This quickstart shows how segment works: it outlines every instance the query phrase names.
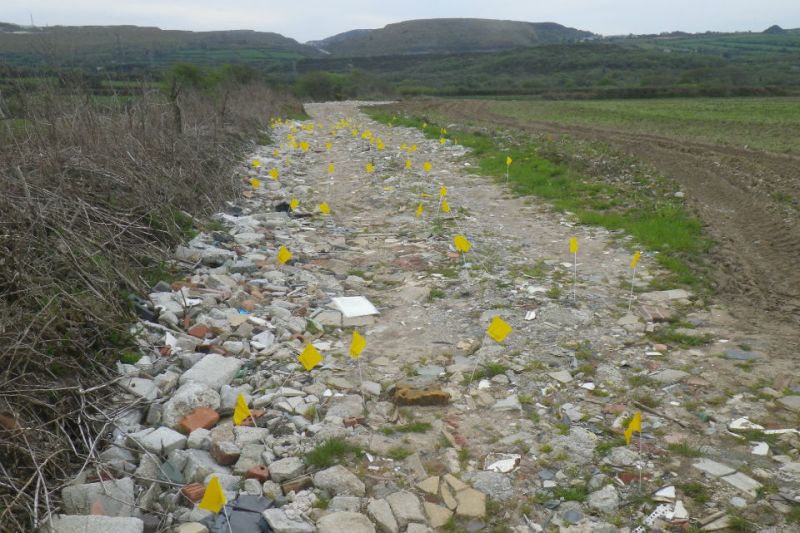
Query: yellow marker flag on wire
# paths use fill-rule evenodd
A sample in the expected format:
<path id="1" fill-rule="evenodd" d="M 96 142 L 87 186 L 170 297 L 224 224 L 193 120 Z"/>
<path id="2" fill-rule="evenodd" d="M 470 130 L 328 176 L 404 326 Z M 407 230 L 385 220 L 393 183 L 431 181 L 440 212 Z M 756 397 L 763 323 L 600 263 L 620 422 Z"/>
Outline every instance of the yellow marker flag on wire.
<path id="1" fill-rule="evenodd" d="M 578 241 L 576 237 L 571 237 L 569 241 L 569 247 L 570 253 L 575 254 L 578 252 Z"/>
<path id="2" fill-rule="evenodd" d="M 352 339 L 350 347 L 350 354 L 351 358 L 355 359 L 359 358 L 361 354 L 366 347 L 366 339 L 354 329 L 352 336 Z"/>
<path id="3" fill-rule="evenodd" d="M 215 474 L 211 479 L 197 508 L 209 511 L 216 514 L 220 511 L 227 501 L 218 478 Z"/>
<path id="4" fill-rule="evenodd" d="M 331 150 L 332 148 L 332 144 L 331 142 L 327 142 L 325 145 L 326 150 Z"/>
<path id="5" fill-rule="evenodd" d="M 417 151 L 417 146 L 416 144 L 412 144 L 410 150 L 412 153 Z"/>
<path id="6" fill-rule="evenodd" d="M 633 256 L 630 263 L 630 268 L 635 269 L 639 261 L 641 256 L 641 252 L 640 251 L 636 251 Z"/>
<path id="7" fill-rule="evenodd" d="M 423 204 L 420 202 L 417 207 L 416 209 L 415 216 L 416 218 L 420 218 L 423 213 L 424 207 L 423 209 Z"/>
<path id="8" fill-rule="evenodd" d="M 259 179 L 255 178 L 254 178 L 250 180 L 250 184 L 254 189 L 258 189 L 261 185 L 261 181 Z"/>
<path id="9" fill-rule="evenodd" d="M 372 174 L 375 170 L 375 168 L 373 164 L 371 163 L 367 163 L 365 167 L 365 169 L 368 174 Z"/>
<path id="10" fill-rule="evenodd" d="M 299 206 L 299 200 L 296 198 L 292 198 L 290 201 L 289 206 L 293 211 L 297 210 L 297 209 Z"/>
<path id="11" fill-rule="evenodd" d="M 372 131 L 366 130 L 361 134 L 362 138 L 366 140 L 370 140 L 372 137 L 372 133 L 370 132 Z"/>
<path id="12" fill-rule="evenodd" d="M 446 199 L 443 199 L 441 205 L 441 211 L 444 213 L 448 213 L 450 212 L 450 208 L 449 204 Z"/>
<path id="13" fill-rule="evenodd" d="M 305 370 L 309 371 L 317 365 L 323 360 L 322 356 L 318 350 L 312 344 L 308 344 L 303 351 L 298 357 L 298 361 L 302 364 Z"/>
<path id="14" fill-rule="evenodd" d="M 447 194 L 448 191 L 447 190 L 446 186 L 442 185 L 440 188 L 439 193 L 440 198 L 444 198 Z"/>
<path id="15" fill-rule="evenodd" d="M 407 150 L 407 145 L 404 143 L 402 143 L 399 148 L 401 152 L 402 150 L 403 152 Z"/>
<path id="16" fill-rule="evenodd" d="M 423 170 L 426 172 L 430 172 L 432 169 L 432 164 L 429 162 L 427 161 L 423 163 Z"/>
<path id="17" fill-rule="evenodd" d="M 300 147 L 303 152 L 308 152 L 308 151 L 310 147 L 309 143 L 305 141 L 304 141 L 300 143 Z"/>
<path id="18" fill-rule="evenodd" d="M 511 332 L 513 328 L 498 316 L 495 316 L 492 321 L 486 332 L 488 336 L 498 343 L 501 343 Z"/>
<path id="19" fill-rule="evenodd" d="M 237 397 L 233 418 L 234 424 L 238 426 L 246 419 L 252 416 L 251 412 L 247 404 L 247 402 L 243 394 L 239 393 Z"/>
<path id="20" fill-rule="evenodd" d="M 408 160 L 405 160 L 405 168 L 407 169 L 411 169 L 412 167 L 412 162 L 409 158 Z"/>
<path id="21" fill-rule="evenodd" d="M 426 129 L 428 126 L 427 122 L 423 122 L 422 127 L 424 129 Z"/>
<path id="22" fill-rule="evenodd" d="M 352 137 L 357 137 L 358 135 L 358 130 L 356 129 L 351 129 L 351 133 Z"/>
<path id="23" fill-rule="evenodd" d="M 634 415 L 624 433 L 626 444 L 630 444 L 631 439 L 634 432 L 639 432 L 641 435 L 641 413 L 637 411 Z"/>
<path id="24" fill-rule="evenodd" d="M 442 136 L 439 140 L 440 145 L 442 145 L 446 144 L 446 139 L 443 137 Z"/>
<path id="25" fill-rule="evenodd" d="M 280 153 L 278 148 L 275 148 L 273 151 L 273 157 L 275 157 L 275 158 L 279 157 L 279 153 Z"/>
<path id="26" fill-rule="evenodd" d="M 466 253 L 470 251 L 472 245 L 465 236 L 459 234 L 455 235 L 453 241 L 455 249 L 459 252 Z"/>
<path id="27" fill-rule="evenodd" d="M 277 256 L 277 258 L 280 264 L 285 264 L 292 259 L 293 255 L 286 247 L 282 245 L 279 249 Z"/>
<path id="28" fill-rule="evenodd" d="M 441 128 L 440 131 L 441 135 L 445 135 L 447 132 L 446 128 Z"/>
<path id="29" fill-rule="evenodd" d="M 506 160 L 506 164 L 507 166 L 511 166 L 512 162 L 513 162 L 512 158 L 509 156 L 507 156 Z"/>
<path id="30" fill-rule="evenodd" d="M 256 159 L 253 159 L 251 163 L 253 169 L 254 168 L 259 168 L 260 166 L 260 160 Z"/>
<path id="31" fill-rule="evenodd" d="M 269 171 L 269 173 L 270 177 L 274 180 L 277 180 L 279 177 L 279 173 L 278 169 L 274 168 Z"/>
<path id="32" fill-rule="evenodd" d="M 331 211 L 329 206 L 326 201 L 319 204 L 319 206 L 320 212 L 324 215 L 329 215 Z"/>
<path id="33" fill-rule="evenodd" d="M 335 171 L 335 164 L 333 163 L 329 163 L 327 170 L 328 174 L 333 174 Z"/>
<path id="34" fill-rule="evenodd" d="M 381 139 L 378 139 L 376 145 L 376 146 L 379 151 L 383 151 L 385 149 L 385 145 Z"/>

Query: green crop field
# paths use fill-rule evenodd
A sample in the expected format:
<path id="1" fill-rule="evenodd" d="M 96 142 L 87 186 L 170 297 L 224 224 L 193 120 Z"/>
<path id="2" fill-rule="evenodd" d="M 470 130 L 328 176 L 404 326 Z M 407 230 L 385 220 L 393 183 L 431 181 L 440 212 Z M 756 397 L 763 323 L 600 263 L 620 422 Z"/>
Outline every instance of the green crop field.
<path id="1" fill-rule="evenodd" d="M 621 100 L 595 101 L 550 101 L 516 100 L 490 101 L 491 112 L 517 119 L 599 127 L 653 134 L 705 143 L 720 144 L 777 152 L 800 153 L 800 98 L 699 98 L 693 99 Z"/>

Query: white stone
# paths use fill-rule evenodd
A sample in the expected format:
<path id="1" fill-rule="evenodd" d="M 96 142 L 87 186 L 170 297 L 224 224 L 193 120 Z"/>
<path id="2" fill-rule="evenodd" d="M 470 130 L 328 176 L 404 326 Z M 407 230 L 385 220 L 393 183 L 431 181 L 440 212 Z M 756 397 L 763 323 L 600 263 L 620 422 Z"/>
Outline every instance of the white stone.
<path id="1" fill-rule="evenodd" d="M 98 515 L 59 515 L 52 518 L 52 528 L 45 530 L 49 533 L 143 533 L 144 529 L 144 524 L 141 519 L 132 517 L 113 517 Z"/>
<path id="2" fill-rule="evenodd" d="M 210 353 L 193 366 L 181 376 L 180 381 L 182 385 L 189 382 L 195 382 L 204 384 L 217 392 L 223 385 L 227 385 L 235 377 L 242 365 L 242 361 L 234 357 L 227 357 L 214 353 Z"/>
<path id="3" fill-rule="evenodd" d="M 156 429 L 147 429 L 134 433 L 129 434 L 128 437 L 134 447 L 138 444 L 146 450 L 157 455 L 166 455 L 170 453 L 174 450 L 182 449 L 186 447 L 187 440 L 186 436 L 174 430 L 163 426 Z"/>
<path id="4" fill-rule="evenodd" d="M 762 484 L 746 475 L 742 473 L 738 472 L 731 475 L 721 477 L 722 480 L 728 483 L 751 497 L 756 498 L 758 489 L 762 487 Z"/>
<path id="5" fill-rule="evenodd" d="M 704 458 L 693 464 L 693 467 L 706 473 L 714 477 L 719 477 L 734 473 L 735 469 L 712 460 Z"/>
<path id="6" fill-rule="evenodd" d="M 216 410 L 220 405 L 220 396 L 216 391 L 201 383 L 194 382 L 190 382 L 181 386 L 163 406 L 161 422 L 168 427 L 175 427 L 181 419 L 199 407 L 209 407 Z"/>
<path id="7" fill-rule="evenodd" d="M 146 400 L 153 400 L 157 398 L 159 391 L 157 384 L 153 380 L 135 377 L 129 377 L 120 381 L 120 385 L 129 392 Z"/>

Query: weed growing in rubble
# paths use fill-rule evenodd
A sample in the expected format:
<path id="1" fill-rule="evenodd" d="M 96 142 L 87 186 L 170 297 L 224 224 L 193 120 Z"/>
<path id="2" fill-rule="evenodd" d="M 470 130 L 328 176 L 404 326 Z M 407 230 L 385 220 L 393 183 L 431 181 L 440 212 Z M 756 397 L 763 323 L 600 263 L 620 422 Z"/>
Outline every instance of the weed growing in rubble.
<path id="1" fill-rule="evenodd" d="M 343 439 L 339 438 L 331 438 L 319 445 L 306 455 L 306 462 L 311 466 L 318 468 L 327 468 L 343 461 L 347 456 L 352 455 L 360 456 L 364 453 L 359 447 L 352 445 Z"/>

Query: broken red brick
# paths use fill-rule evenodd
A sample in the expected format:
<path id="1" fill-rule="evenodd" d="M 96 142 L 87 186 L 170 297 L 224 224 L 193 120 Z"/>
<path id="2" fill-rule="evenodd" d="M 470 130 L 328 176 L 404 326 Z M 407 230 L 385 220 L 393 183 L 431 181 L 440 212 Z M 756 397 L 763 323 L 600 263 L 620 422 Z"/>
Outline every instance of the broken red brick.
<path id="1" fill-rule="evenodd" d="M 266 481 L 270 478 L 270 473 L 267 466 L 262 464 L 253 467 L 246 471 L 244 477 L 246 479 L 255 479 L 262 483 Z"/>
<path id="2" fill-rule="evenodd" d="M 181 493 L 190 503 L 194 504 L 199 502 L 202 498 L 205 492 L 205 485 L 198 483 L 191 483 L 181 488 Z"/>
<path id="3" fill-rule="evenodd" d="M 202 339 L 206 338 L 210 332 L 210 329 L 206 326 L 202 324 L 197 324 L 191 328 L 186 332 L 191 336 Z"/>
<path id="4" fill-rule="evenodd" d="M 195 430 L 200 428 L 209 429 L 213 427 L 219 420 L 220 416 L 215 410 L 208 407 L 199 407 L 193 411 L 188 415 L 184 416 L 178 423 L 177 430 L 183 433 L 188 434 Z"/>

